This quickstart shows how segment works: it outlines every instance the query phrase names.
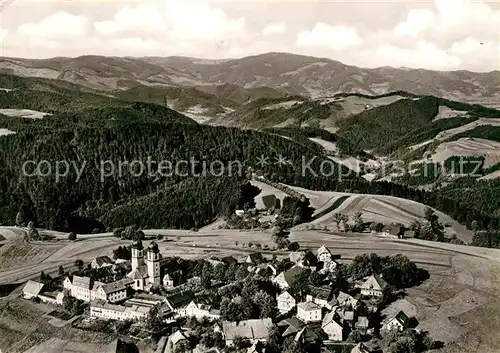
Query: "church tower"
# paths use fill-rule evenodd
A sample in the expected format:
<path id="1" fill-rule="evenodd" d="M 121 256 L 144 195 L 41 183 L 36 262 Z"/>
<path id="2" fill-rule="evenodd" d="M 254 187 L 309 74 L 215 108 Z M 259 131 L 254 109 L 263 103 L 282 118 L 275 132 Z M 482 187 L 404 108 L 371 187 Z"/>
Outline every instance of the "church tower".
<path id="1" fill-rule="evenodd" d="M 160 265 L 160 261 L 162 257 L 159 251 L 158 245 L 154 242 L 152 242 L 149 247 L 147 253 L 147 258 L 148 278 L 148 282 L 154 284 L 159 285 L 161 284 Z"/>
<path id="2" fill-rule="evenodd" d="M 132 245 L 131 254 L 131 259 L 132 271 L 136 271 L 139 267 L 144 266 L 144 254 L 143 247 L 141 242 L 137 242 Z"/>

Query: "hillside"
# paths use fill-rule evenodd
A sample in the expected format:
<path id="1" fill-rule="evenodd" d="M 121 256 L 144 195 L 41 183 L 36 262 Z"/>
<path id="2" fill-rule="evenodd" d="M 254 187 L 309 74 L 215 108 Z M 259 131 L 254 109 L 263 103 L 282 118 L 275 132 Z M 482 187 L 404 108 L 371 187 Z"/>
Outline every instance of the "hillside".
<path id="1" fill-rule="evenodd" d="M 483 73 L 476 73 L 465 71 L 444 72 L 416 69 L 399 69 L 387 67 L 372 69 L 365 69 L 347 65 L 334 60 L 283 53 L 270 53 L 238 59 L 213 61 L 181 57 L 167 57 L 125 58 L 93 56 L 84 56 L 76 58 L 58 58 L 38 60 L 13 58 L 0 58 L 0 72 L 30 77 L 43 77 L 63 80 L 94 89 L 106 91 L 125 90 L 139 86 L 211 86 L 225 84 L 235 85 L 248 89 L 266 87 L 293 95 L 300 95 L 312 97 L 327 96 L 345 92 L 356 92 L 372 95 L 377 95 L 400 90 L 422 95 L 433 95 L 458 100 L 467 100 L 486 105 L 498 105 L 500 77 L 499 72 Z"/>

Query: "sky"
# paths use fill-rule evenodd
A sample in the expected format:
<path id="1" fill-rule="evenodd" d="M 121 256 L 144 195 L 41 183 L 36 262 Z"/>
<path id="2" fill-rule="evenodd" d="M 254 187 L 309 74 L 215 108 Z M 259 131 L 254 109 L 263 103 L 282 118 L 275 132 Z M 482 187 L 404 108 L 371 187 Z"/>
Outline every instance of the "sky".
<path id="1" fill-rule="evenodd" d="M 295 1 L 231 0 L 222 1 L 208 0 L 59 0 L 1 0 L 0 56 L 36 58 L 89 55 L 130 56 L 185 56 L 214 59 L 223 58 L 236 58 L 270 52 L 285 52 L 330 58 L 347 64 L 370 68 L 385 66 L 419 68 L 439 70 L 466 70 L 484 72 L 500 69 L 500 1 L 487 3 L 476 0 L 399 1 L 395 0 L 333 1 L 326 2 L 310 0 Z"/>

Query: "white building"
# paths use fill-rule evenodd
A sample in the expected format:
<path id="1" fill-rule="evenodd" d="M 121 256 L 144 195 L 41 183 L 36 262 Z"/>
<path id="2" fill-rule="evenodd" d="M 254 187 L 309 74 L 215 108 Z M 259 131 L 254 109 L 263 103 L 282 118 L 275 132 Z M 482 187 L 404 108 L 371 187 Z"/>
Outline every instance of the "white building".
<path id="1" fill-rule="evenodd" d="M 133 283 L 132 279 L 127 278 L 107 284 L 96 281 L 92 281 L 89 277 L 73 276 L 72 282 L 67 276 L 63 283 L 63 287 L 69 291 L 70 296 L 83 301 L 88 302 L 96 300 L 108 301 L 113 303 L 124 300 L 128 297 L 127 292 L 128 294 L 127 288 L 131 286 Z"/>
<path id="2" fill-rule="evenodd" d="M 317 254 L 317 260 L 321 262 L 326 263 L 332 261 L 332 255 L 330 251 L 324 246 L 322 246 L 318 249 Z"/>
<path id="3" fill-rule="evenodd" d="M 140 291 L 149 290 L 152 285 L 160 285 L 161 278 L 160 271 L 160 262 L 162 257 L 159 251 L 158 245 L 154 242 L 152 242 L 146 252 L 146 263 L 144 260 L 144 251 L 140 245 L 136 242 L 132 247 L 131 253 L 132 259 L 132 271 L 126 276 L 134 281 L 133 286 L 135 290 Z"/>
<path id="4" fill-rule="evenodd" d="M 284 292 L 277 296 L 277 306 L 279 311 L 283 314 L 288 312 L 293 309 L 296 305 L 296 300 L 288 291 L 284 291 Z"/>
<path id="5" fill-rule="evenodd" d="M 163 285 L 166 289 L 172 289 L 175 287 L 173 278 L 172 277 L 170 274 L 165 274 L 162 281 Z"/>
<path id="6" fill-rule="evenodd" d="M 33 299 L 38 297 L 42 290 L 44 286 L 44 284 L 36 281 L 29 280 L 23 288 L 22 292 L 25 299 Z"/>
<path id="7" fill-rule="evenodd" d="M 213 308 L 209 305 L 198 303 L 193 300 L 187 306 L 185 310 L 187 317 L 195 317 L 199 320 L 206 318 L 215 320 L 220 318 L 220 311 Z"/>
<path id="8" fill-rule="evenodd" d="M 136 321 L 141 320 L 147 318 L 148 314 L 151 309 L 151 307 L 135 305 L 129 306 L 110 304 L 103 301 L 93 301 L 90 305 L 90 316 L 100 318 L 99 319 L 124 321 L 129 320 Z"/>
<path id="9" fill-rule="evenodd" d="M 336 318 L 335 310 L 326 314 L 322 322 L 322 328 L 324 332 L 328 335 L 328 339 L 332 341 L 343 341 L 343 327 Z"/>
<path id="10" fill-rule="evenodd" d="M 408 324 L 409 318 L 403 311 L 399 311 L 395 316 L 388 321 L 384 327 L 387 330 L 395 330 L 400 332 L 407 328 Z"/>
<path id="11" fill-rule="evenodd" d="M 361 290 L 361 294 L 365 296 L 380 297 L 382 297 L 384 291 L 387 286 L 387 282 L 384 280 L 378 275 L 372 275 L 362 284 L 360 288 Z"/>
<path id="12" fill-rule="evenodd" d="M 303 302 L 298 304 L 297 305 L 297 317 L 305 323 L 321 321 L 322 317 L 322 309 L 319 305 L 312 302 Z"/>

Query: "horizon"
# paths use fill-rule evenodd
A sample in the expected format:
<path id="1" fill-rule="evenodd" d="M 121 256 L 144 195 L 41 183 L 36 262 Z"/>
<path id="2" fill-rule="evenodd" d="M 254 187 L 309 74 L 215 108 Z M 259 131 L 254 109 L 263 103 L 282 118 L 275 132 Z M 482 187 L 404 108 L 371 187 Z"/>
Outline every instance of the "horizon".
<path id="1" fill-rule="evenodd" d="M 498 3 L 473 0 L 439 0 L 423 2 L 406 1 L 357 3 L 353 2 L 283 2 L 255 1 L 251 3 L 232 1 L 149 0 L 142 2 L 127 0 L 108 1 L 103 3 L 86 0 L 66 2 L 25 0 L 3 1 L 0 34 L 0 55 L 15 58 L 44 59 L 58 57 L 77 57 L 89 54 L 119 57 L 167 57 L 176 56 L 210 60 L 224 60 L 275 52 L 326 58 L 362 68 L 410 68 L 441 71 L 466 71 L 482 73 L 500 70 L 500 44 L 497 25 L 500 21 L 500 8 Z"/>
<path id="2" fill-rule="evenodd" d="M 217 61 L 222 62 L 235 61 L 272 54 L 289 55 L 299 56 L 313 58 L 320 60 L 328 60 L 334 62 L 338 62 L 344 65 L 369 70 L 374 70 L 387 68 L 401 70 L 421 70 L 437 72 L 468 72 L 478 74 L 490 74 L 500 72 L 500 68 L 487 71 L 477 71 L 465 69 L 445 70 L 427 69 L 422 67 L 392 66 L 387 65 L 372 67 L 367 67 L 355 65 L 330 58 L 299 54 L 290 52 L 264 52 L 264 53 L 232 58 L 207 58 L 178 55 L 160 56 L 156 55 L 140 56 L 126 55 L 122 56 L 112 55 L 86 54 L 75 56 L 52 56 L 36 58 L 26 57 L 4 56 L 0 55 L 0 59 L 45 61 L 49 60 L 62 59 L 75 60 L 86 57 L 97 57 L 121 59 L 125 59 L 129 58 L 139 60 L 149 58 L 157 58 L 162 59 L 177 58 L 189 60 L 210 61 Z M 213 65 L 221 64 L 219 63 L 214 63 Z"/>

